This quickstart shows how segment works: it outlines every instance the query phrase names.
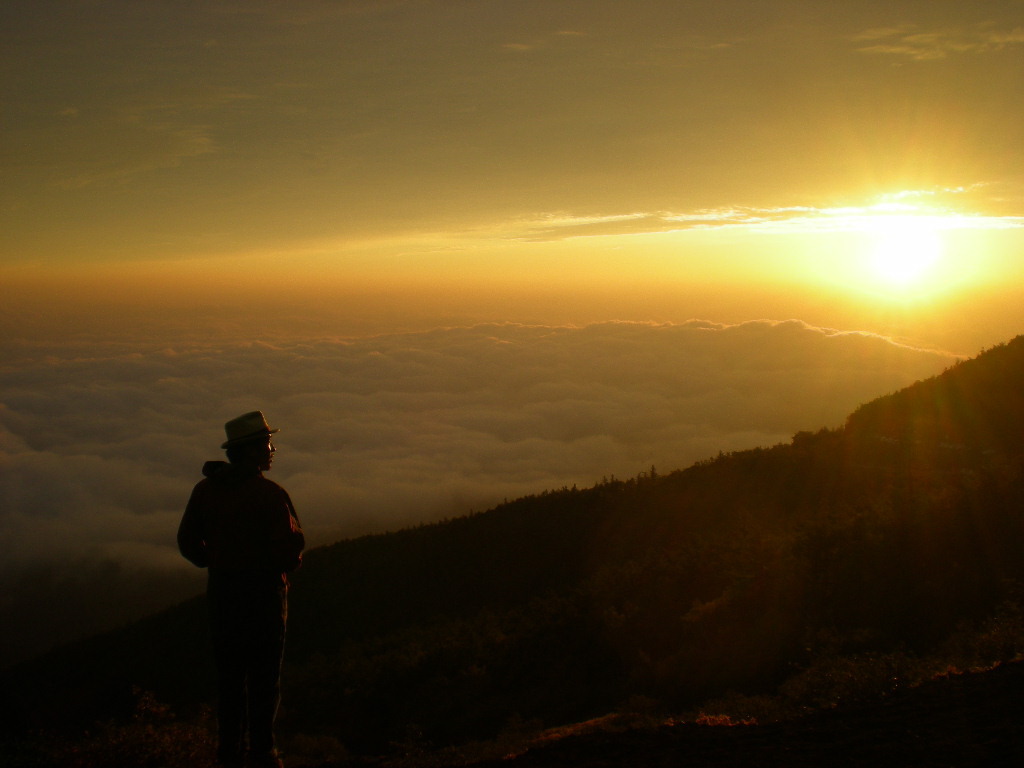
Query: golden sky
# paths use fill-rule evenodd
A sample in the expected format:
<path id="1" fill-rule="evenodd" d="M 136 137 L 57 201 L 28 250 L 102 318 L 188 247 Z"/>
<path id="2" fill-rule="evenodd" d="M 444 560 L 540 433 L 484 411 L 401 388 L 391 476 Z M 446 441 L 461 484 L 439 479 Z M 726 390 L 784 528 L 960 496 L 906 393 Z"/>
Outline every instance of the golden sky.
<path id="1" fill-rule="evenodd" d="M 331 319 L 339 333 L 490 320 L 582 323 L 615 319 L 740 322 L 762 317 L 897 334 L 966 354 L 1019 333 L 1024 227 L 1024 4 L 1018 0 L 853 0 L 833 4 L 815 0 L 340 0 L 168 2 L 134 0 L 79 2 L 7 0 L 0 7 L 2 77 L 0 256 L 10 323 L 133 310 L 141 322 L 217 308 Z M 258 332 L 263 321 L 250 313 L 242 324 Z"/>

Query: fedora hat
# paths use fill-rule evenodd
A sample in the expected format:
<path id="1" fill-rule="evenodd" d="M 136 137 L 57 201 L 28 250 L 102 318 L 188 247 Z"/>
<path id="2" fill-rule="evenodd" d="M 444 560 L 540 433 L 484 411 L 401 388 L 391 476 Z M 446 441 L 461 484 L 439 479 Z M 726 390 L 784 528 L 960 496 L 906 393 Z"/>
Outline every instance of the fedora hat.
<path id="1" fill-rule="evenodd" d="M 270 428 L 262 412 L 257 410 L 242 415 L 225 423 L 225 430 L 228 440 L 221 445 L 221 449 L 240 443 L 259 438 L 264 438 L 280 430 Z"/>

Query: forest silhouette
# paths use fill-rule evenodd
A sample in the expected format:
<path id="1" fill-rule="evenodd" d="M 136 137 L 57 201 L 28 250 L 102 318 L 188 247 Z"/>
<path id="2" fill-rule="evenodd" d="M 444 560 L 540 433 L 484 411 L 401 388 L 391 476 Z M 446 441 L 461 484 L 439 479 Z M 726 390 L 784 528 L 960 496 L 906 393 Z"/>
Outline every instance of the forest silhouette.
<path id="1" fill-rule="evenodd" d="M 285 748 L 341 756 L 393 755 L 484 742 L 622 711 L 767 723 L 874 699 L 949 671 L 989 667 L 1024 653 L 1024 398 L 1024 336 L 932 377 L 857 408 L 840 428 L 797 433 L 788 444 L 724 454 L 671 473 L 651 468 L 630 479 L 608 478 L 591 488 L 561 488 L 506 502 L 490 510 L 407 530 L 344 541 L 309 552 L 294 580 L 280 728 Z M 177 765 L 168 753 L 201 739 L 213 693 L 203 599 L 199 597 L 125 628 L 56 650 L 2 674 L 5 747 L 38 761 L 81 766 L 98 754 L 110 764 L 131 723 L 147 722 L 158 764 Z"/>

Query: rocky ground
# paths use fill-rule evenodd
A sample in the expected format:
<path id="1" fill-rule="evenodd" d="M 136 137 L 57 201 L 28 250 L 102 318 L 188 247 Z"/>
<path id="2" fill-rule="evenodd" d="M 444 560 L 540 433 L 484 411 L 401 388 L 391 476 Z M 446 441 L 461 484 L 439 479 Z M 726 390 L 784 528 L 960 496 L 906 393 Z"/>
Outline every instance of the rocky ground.
<path id="1" fill-rule="evenodd" d="M 619 733 L 601 732 L 567 737 L 537 745 L 514 757 L 474 764 L 477 768 L 569 768 L 686 766 L 716 768 L 796 768 L 826 766 L 898 766 L 902 768 L 965 766 L 1024 766 L 1024 664 L 1009 664 L 985 673 L 952 676 L 893 695 L 874 705 L 824 713 L 783 724 L 736 726 L 669 725 L 654 729 L 636 729 Z"/>

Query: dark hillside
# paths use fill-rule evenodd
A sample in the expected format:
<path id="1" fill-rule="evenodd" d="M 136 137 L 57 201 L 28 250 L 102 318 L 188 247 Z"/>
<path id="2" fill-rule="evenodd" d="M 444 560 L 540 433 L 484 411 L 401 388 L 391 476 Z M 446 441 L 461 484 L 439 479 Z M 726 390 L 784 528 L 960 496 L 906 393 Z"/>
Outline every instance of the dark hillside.
<path id="1" fill-rule="evenodd" d="M 941 456 L 1016 455 L 1021 451 L 1021 428 L 1024 423 L 1024 399 L 1021 395 L 1021 387 L 1024 382 L 1024 337 L 1017 337 L 1012 341 L 989 350 L 977 358 L 960 363 L 938 376 L 912 385 L 892 395 L 875 400 L 858 408 L 847 420 L 846 430 L 849 436 L 865 443 L 877 442 L 901 446 L 905 453 L 915 449 L 932 458 Z"/>
<path id="2" fill-rule="evenodd" d="M 293 587 L 281 730 L 294 744 L 331 742 L 354 754 L 378 754 L 492 739 L 505 732 L 584 720 L 622 708 L 676 713 L 699 708 L 763 722 L 872 699 L 956 665 L 963 668 L 1014 659 L 1024 652 L 1024 481 L 1020 435 L 1024 433 L 1024 338 L 1019 338 L 916 385 L 858 408 L 842 429 L 797 434 L 789 444 L 728 454 L 667 474 L 651 472 L 585 489 L 562 489 L 516 500 L 481 514 L 391 534 L 347 541 L 311 552 Z M 211 699 L 202 604 L 198 599 L 119 631 L 54 652 L 3 674 L 3 719 L 7 730 L 76 728 L 107 717 L 129 717 L 140 687 L 188 718 Z"/>

